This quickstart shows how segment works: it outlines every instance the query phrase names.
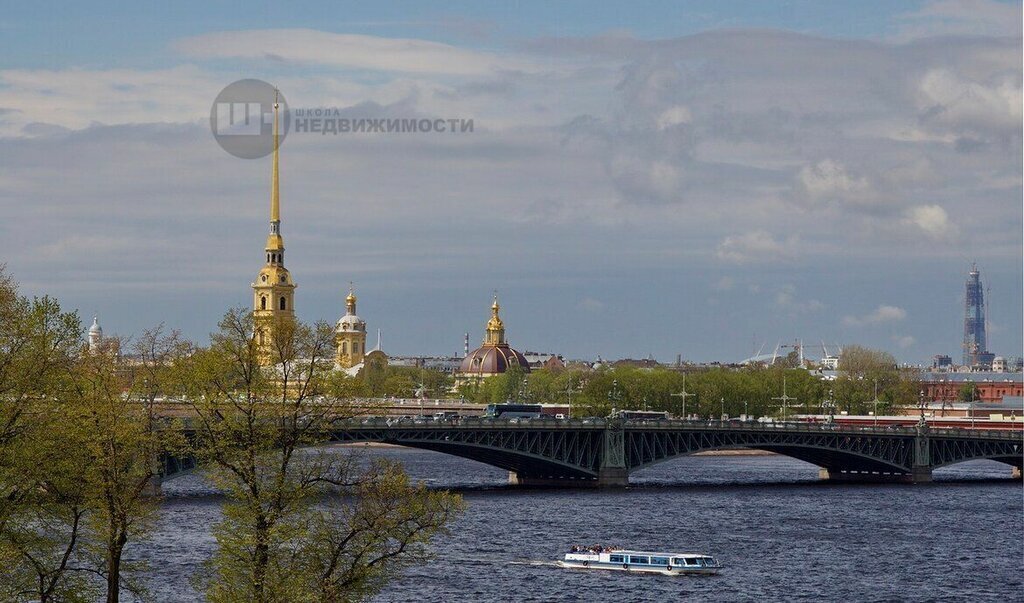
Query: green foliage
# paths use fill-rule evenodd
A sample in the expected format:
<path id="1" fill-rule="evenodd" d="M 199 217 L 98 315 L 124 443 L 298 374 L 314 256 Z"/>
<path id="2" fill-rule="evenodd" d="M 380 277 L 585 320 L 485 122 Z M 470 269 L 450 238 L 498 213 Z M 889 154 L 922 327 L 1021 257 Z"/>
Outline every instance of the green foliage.
<path id="1" fill-rule="evenodd" d="M 85 351 L 81 337 L 81 325 L 75 313 L 64 313 L 52 298 L 29 300 L 18 296 L 11 280 L 0 271 L 0 394 L 5 402 L 0 406 L 0 558 L 10 579 L 0 582 L 0 595 L 6 600 L 71 601 L 104 599 L 117 602 L 122 589 L 139 591 L 129 581 L 122 558 L 125 544 L 146 534 L 146 520 L 155 508 L 155 501 L 143 495 L 154 476 L 154 461 L 161 445 L 141 396 L 152 389 L 141 386 L 143 373 L 157 380 L 162 370 L 145 354 L 140 365 L 128 366 L 117 352 L 120 342 L 110 341 L 99 354 Z M 138 344 L 148 343 L 150 352 L 162 347 L 160 342 L 143 337 Z"/>
<path id="2" fill-rule="evenodd" d="M 271 325 L 271 368 L 252 341 L 252 314 L 239 308 L 226 314 L 209 348 L 197 351 L 178 365 L 179 386 L 195 414 L 193 451 L 210 478 L 227 496 L 223 518 L 214 531 L 219 548 L 196 581 L 211 602 L 282 602 L 358 600 L 374 593 L 404 565 L 422 559 L 428 543 L 462 507 L 459 496 L 411 486 L 398 466 L 364 463 L 349 453 L 310 447 L 329 443 L 333 420 L 358 414 L 362 409 L 330 394 L 354 385 L 346 378 L 337 379 L 332 368 L 333 332 L 328 324 L 303 325 L 283 322 Z M 361 388 L 407 392 L 415 373 L 372 363 L 364 367 Z"/>
<path id="3" fill-rule="evenodd" d="M 976 384 L 969 381 L 964 383 L 959 387 L 958 398 L 960 401 L 967 402 L 976 401 L 978 398 L 978 392 Z"/>

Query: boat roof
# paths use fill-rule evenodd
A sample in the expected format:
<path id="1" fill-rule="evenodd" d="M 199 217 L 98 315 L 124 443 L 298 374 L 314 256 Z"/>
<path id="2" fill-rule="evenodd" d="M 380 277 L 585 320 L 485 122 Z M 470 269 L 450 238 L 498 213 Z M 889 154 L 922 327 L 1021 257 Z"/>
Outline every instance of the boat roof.
<path id="1" fill-rule="evenodd" d="M 607 552 L 610 554 L 631 554 L 636 555 L 680 557 L 710 557 L 711 555 L 703 553 L 691 553 L 669 552 L 645 551 L 626 549 L 613 549 Z"/>

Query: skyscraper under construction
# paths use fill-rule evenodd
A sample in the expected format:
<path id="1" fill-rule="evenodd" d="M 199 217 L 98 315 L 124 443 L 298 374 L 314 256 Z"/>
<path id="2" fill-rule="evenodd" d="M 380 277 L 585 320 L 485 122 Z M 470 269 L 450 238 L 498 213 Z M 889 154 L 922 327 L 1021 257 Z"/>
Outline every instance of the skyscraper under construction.
<path id="1" fill-rule="evenodd" d="M 963 348 L 963 364 L 968 366 L 991 365 L 995 355 L 988 353 L 986 335 L 986 312 L 983 287 L 980 278 L 980 272 L 973 263 L 966 284 L 964 331 Z"/>

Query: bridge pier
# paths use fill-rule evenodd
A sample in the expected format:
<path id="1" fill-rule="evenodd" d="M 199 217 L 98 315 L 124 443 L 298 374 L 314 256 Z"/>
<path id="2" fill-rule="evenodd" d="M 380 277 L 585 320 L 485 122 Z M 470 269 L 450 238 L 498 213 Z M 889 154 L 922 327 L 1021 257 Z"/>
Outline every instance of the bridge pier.
<path id="1" fill-rule="evenodd" d="M 615 488 L 628 486 L 628 474 L 625 468 L 605 468 L 600 470 L 597 478 L 562 476 L 537 476 L 523 475 L 513 471 L 509 471 L 509 484 L 517 486 L 543 488 L 541 487 L 562 488 Z"/>
<path id="2" fill-rule="evenodd" d="M 823 468 L 819 469 L 819 479 L 839 482 L 860 483 L 868 482 L 877 483 L 932 483 L 932 472 L 930 467 L 915 467 L 909 472 L 885 472 L 863 471 L 831 469 Z"/>
<path id="3" fill-rule="evenodd" d="M 1022 476 L 1022 468 L 1017 466 L 1013 466 L 1011 472 L 1011 479 L 1020 480 L 1024 479 L 1024 476 Z"/>

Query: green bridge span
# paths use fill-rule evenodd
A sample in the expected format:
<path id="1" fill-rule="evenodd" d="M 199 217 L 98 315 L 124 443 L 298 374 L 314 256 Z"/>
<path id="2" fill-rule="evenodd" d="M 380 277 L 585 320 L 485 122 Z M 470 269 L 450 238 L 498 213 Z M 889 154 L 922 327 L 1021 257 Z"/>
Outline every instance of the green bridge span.
<path id="1" fill-rule="evenodd" d="M 626 421 L 615 419 L 495 419 L 467 417 L 441 421 L 373 417 L 335 421 L 331 435 L 334 443 L 378 442 L 441 452 L 489 464 L 510 471 L 510 483 L 532 486 L 590 487 L 626 487 L 631 473 L 655 464 L 702 451 L 737 449 L 757 449 L 785 455 L 819 466 L 822 478 L 850 481 L 889 481 L 918 483 L 931 481 L 933 469 L 971 460 L 988 459 L 1011 465 L 1014 476 L 1019 478 L 1024 467 L 1024 448 L 1021 431 L 953 429 L 934 429 L 923 426 L 896 429 L 849 427 L 832 424 L 699 422 L 678 420 Z M 162 459 L 163 479 L 173 478 L 196 467 L 193 459 L 168 457 Z"/>

